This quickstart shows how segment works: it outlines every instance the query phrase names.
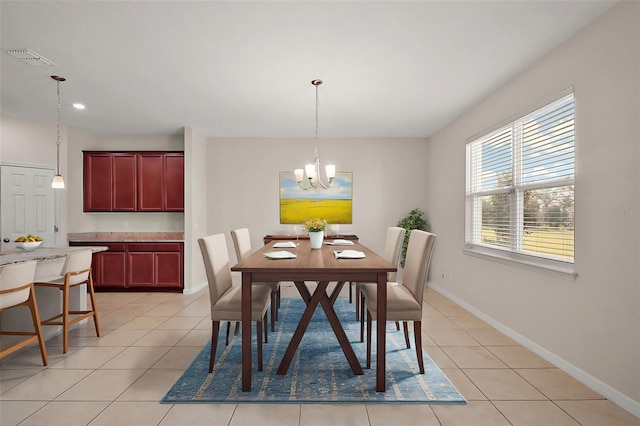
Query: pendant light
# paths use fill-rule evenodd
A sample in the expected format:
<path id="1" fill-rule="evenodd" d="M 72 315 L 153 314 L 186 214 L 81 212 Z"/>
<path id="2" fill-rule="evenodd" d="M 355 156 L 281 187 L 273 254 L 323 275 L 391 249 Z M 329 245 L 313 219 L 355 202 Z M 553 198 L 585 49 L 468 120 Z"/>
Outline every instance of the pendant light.
<path id="1" fill-rule="evenodd" d="M 66 81 L 65 77 L 55 76 L 55 75 L 50 77 L 57 82 L 57 139 L 56 146 L 57 154 L 56 173 L 52 181 L 52 188 L 59 189 L 64 189 L 65 187 L 64 181 L 60 173 L 60 108 L 60 82 Z"/>

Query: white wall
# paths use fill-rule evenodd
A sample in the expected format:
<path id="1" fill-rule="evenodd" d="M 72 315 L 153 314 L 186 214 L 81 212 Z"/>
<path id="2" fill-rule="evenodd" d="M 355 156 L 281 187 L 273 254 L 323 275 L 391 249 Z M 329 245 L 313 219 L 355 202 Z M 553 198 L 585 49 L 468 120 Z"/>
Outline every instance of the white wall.
<path id="1" fill-rule="evenodd" d="M 263 246 L 262 237 L 267 234 L 292 232 L 292 226 L 279 224 L 279 172 L 293 170 L 313 161 L 314 139 L 235 139 L 213 138 L 208 140 L 208 189 L 207 212 L 208 234 L 225 232 L 233 263 L 235 256 L 229 232 L 235 228 L 249 227 L 251 234 L 253 247 Z M 393 226 L 413 208 L 425 208 L 427 199 L 426 180 L 427 149 L 425 139 L 320 139 L 320 165 L 335 164 L 338 172 L 353 172 L 353 225 L 340 225 L 340 233 L 352 233 L 358 235 L 362 243 L 379 252 L 383 252 L 387 226 Z"/>
<path id="2" fill-rule="evenodd" d="M 527 70 L 431 138 L 428 151 L 428 209 L 433 230 L 439 238 L 432 265 L 432 286 L 510 330 L 523 341 L 619 404 L 640 416 L 640 215 L 640 84 L 640 3 L 622 2 Z M 575 92 L 576 118 L 576 168 L 575 261 L 578 277 L 574 281 L 539 272 L 464 255 L 465 139 L 533 106 L 573 84 Z M 447 185 L 442 184 L 441 176 L 447 176 Z M 611 212 L 622 212 L 620 217 Z"/>

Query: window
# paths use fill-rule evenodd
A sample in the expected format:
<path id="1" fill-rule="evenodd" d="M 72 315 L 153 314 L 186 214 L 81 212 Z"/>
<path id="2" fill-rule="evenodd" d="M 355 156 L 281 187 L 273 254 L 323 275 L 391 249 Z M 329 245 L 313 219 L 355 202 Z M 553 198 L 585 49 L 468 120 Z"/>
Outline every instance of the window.
<path id="1" fill-rule="evenodd" d="M 466 200 L 465 249 L 472 252 L 573 272 L 574 251 L 574 97 L 572 92 L 543 107 L 468 142 L 466 148 Z"/>

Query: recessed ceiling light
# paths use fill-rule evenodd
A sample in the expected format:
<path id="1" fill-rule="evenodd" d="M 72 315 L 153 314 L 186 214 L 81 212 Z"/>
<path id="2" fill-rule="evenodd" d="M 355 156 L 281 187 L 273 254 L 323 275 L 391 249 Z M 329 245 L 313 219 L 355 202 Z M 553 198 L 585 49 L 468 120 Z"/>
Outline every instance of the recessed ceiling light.
<path id="1" fill-rule="evenodd" d="M 79 110 L 84 110 L 86 108 L 85 105 L 79 103 L 75 103 L 74 102 L 73 107 Z"/>

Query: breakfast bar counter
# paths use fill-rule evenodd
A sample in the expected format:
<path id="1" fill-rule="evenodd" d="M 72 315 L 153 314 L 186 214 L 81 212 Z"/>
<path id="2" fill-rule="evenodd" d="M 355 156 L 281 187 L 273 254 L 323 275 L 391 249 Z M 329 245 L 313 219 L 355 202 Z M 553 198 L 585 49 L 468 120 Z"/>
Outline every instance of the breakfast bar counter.
<path id="1" fill-rule="evenodd" d="M 67 257 L 66 256 L 67 254 L 88 249 L 88 248 L 95 252 L 107 251 L 107 247 L 103 246 L 83 247 L 40 247 L 33 251 L 25 251 L 16 247 L 14 243 L 2 243 L 0 250 L 0 266 L 15 263 L 33 260 L 41 261 Z"/>

